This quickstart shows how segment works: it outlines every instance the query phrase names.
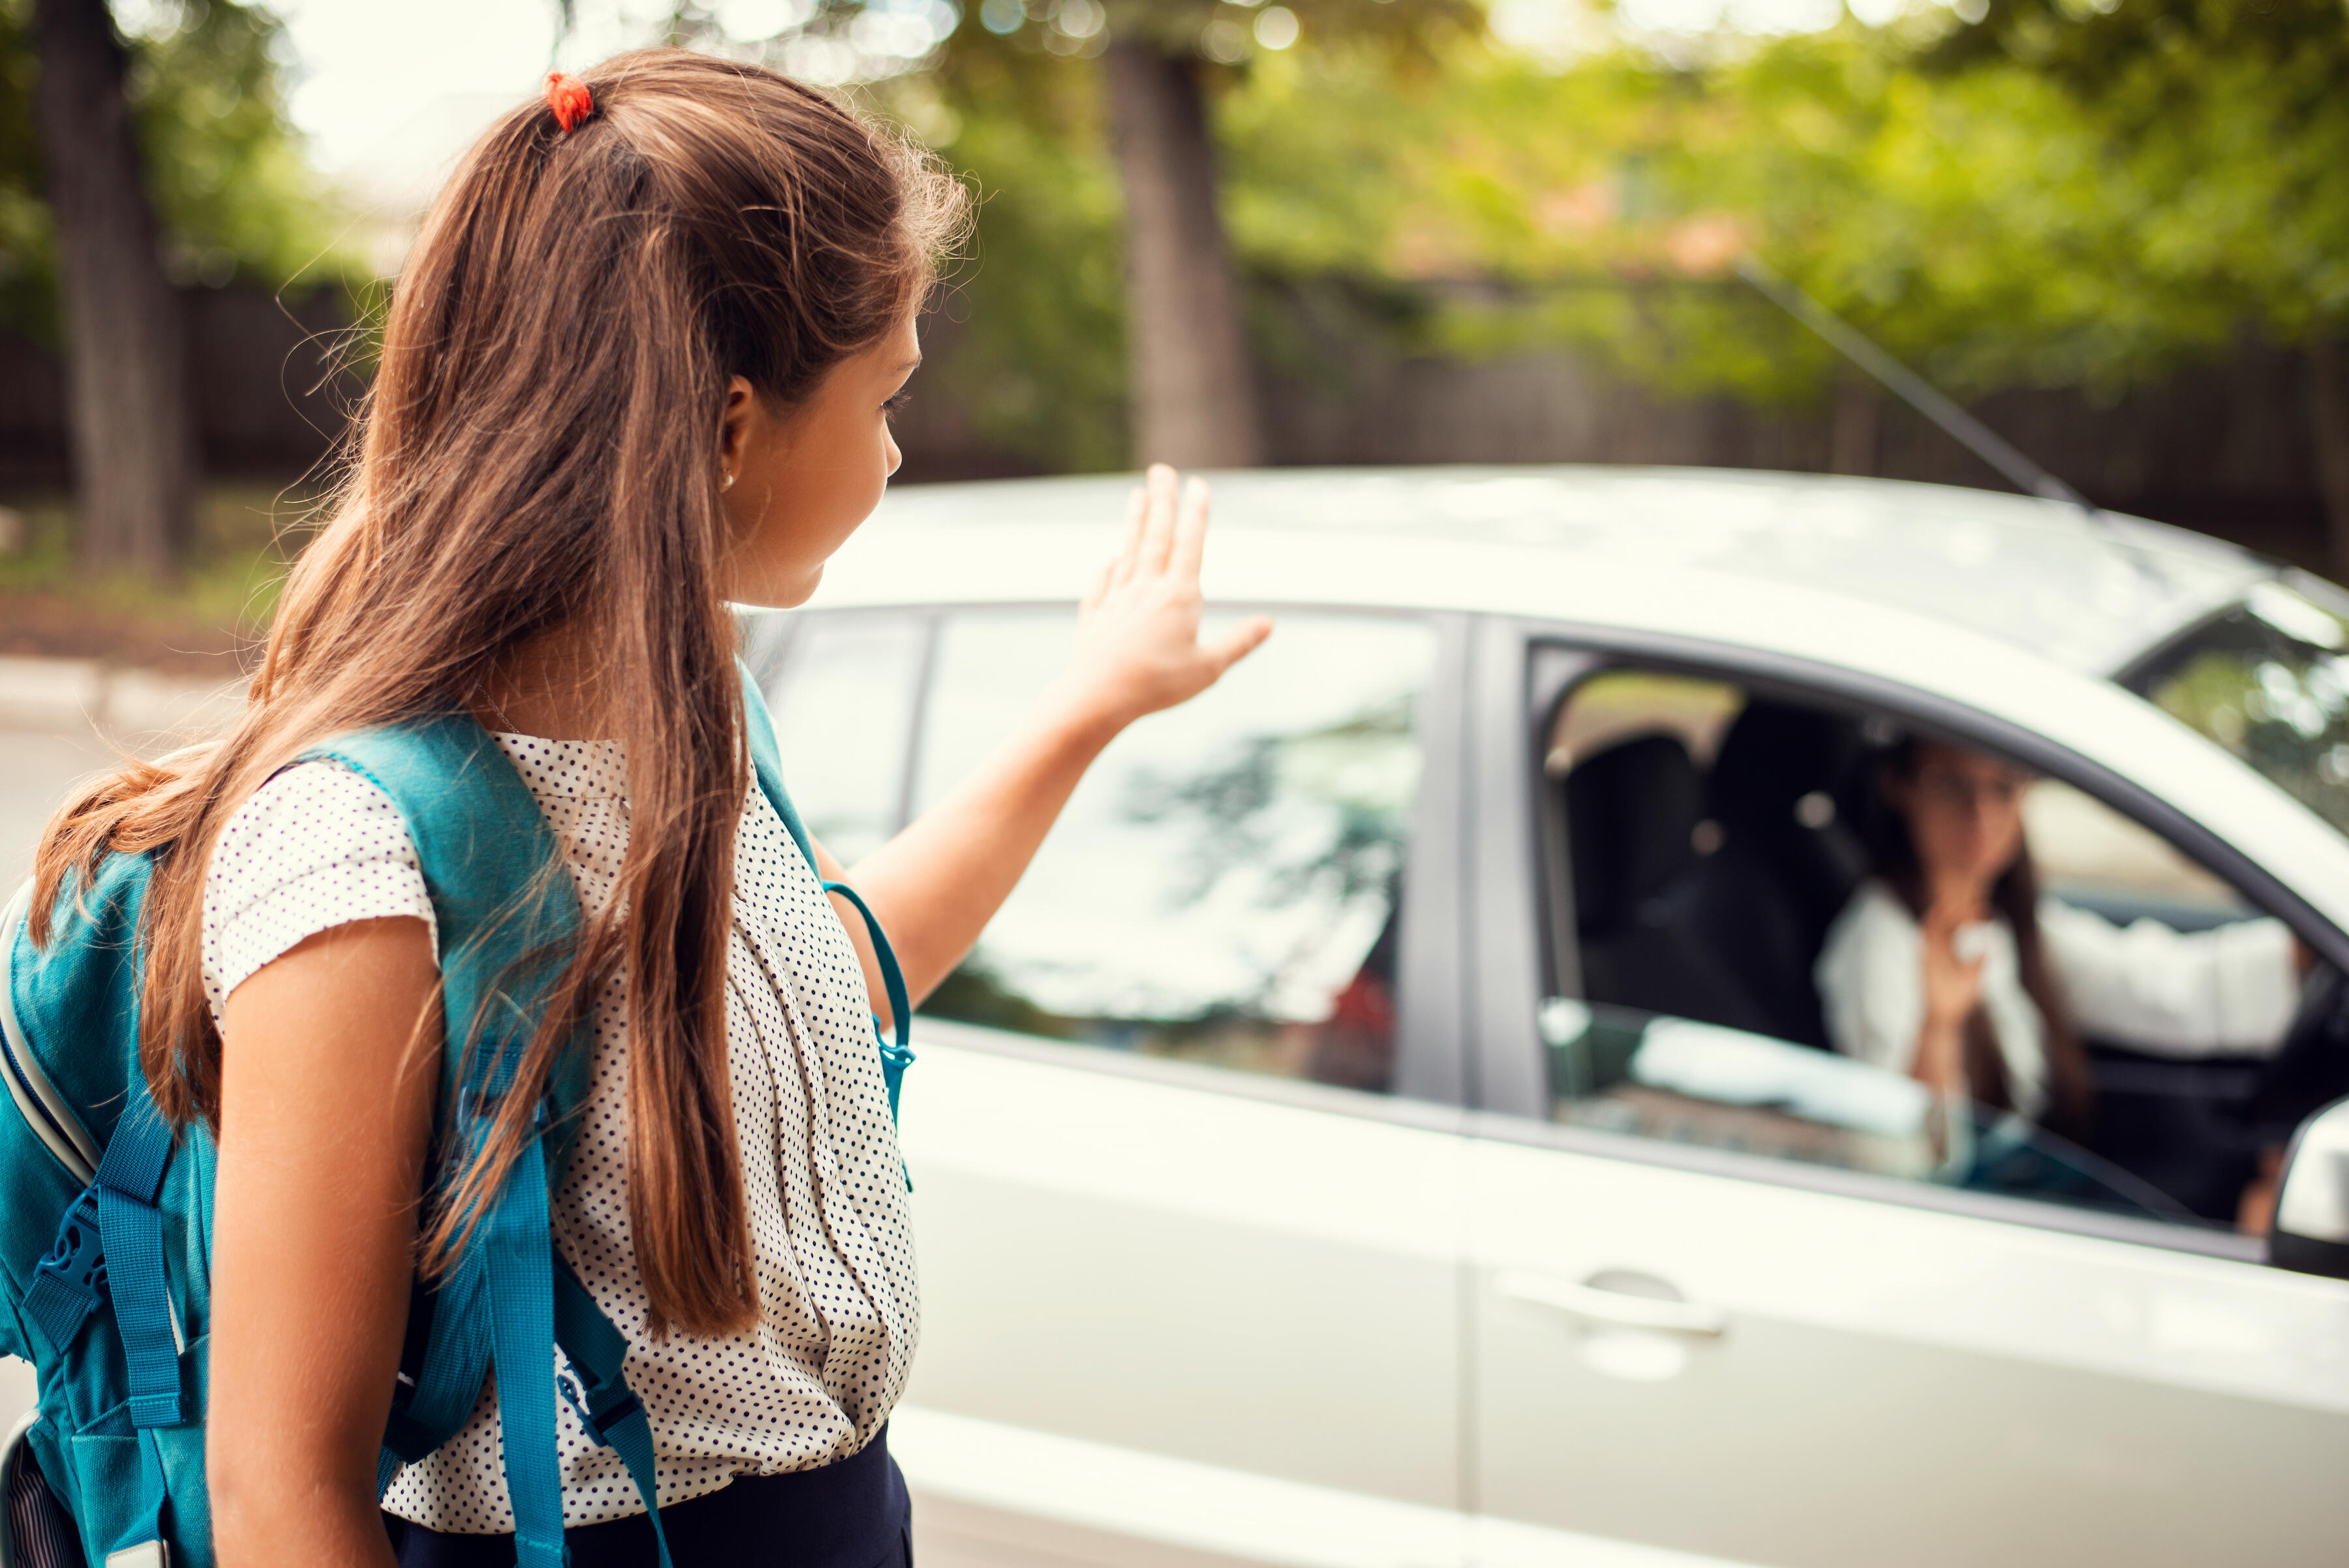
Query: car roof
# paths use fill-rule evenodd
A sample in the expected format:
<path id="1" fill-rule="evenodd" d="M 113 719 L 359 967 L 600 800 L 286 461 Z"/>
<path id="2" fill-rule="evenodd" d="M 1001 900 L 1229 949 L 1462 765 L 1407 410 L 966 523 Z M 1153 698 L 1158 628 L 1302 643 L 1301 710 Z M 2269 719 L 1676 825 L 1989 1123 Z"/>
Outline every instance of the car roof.
<path id="1" fill-rule="evenodd" d="M 1548 551 L 1641 573 L 1682 568 L 1748 582 L 1762 597 L 1783 587 L 1803 600 L 1820 591 L 1983 633 L 2085 673 L 2112 674 L 2188 625 L 2234 601 L 2280 568 L 2243 549 L 2168 525 L 2108 512 L 2093 520 L 2075 508 L 2031 497 L 1908 482 L 1754 471 L 1556 465 L 1551 466 L 1268 470 L 1212 474 L 1216 529 L 1343 535 L 1350 556 L 1379 555 L 1381 540 L 1446 540 Z M 878 548 L 901 528 L 960 535 L 979 549 L 990 524 L 1018 529 L 1100 528 L 1121 516 L 1133 475 L 906 485 L 892 489 L 861 545 Z M 1071 598 L 1075 587 L 1063 566 L 1022 590 L 1019 572 L 989 571 L 998 592 L 954 597 Z"/>

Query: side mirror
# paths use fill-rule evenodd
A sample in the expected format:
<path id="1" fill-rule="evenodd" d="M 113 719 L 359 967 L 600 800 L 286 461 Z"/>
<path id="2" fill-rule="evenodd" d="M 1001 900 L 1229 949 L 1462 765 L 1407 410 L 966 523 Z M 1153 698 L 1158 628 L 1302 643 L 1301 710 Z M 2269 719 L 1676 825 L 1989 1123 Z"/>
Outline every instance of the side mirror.
<path id="1" fill-rule="evenodd" d="M 2279 1268 L 2349 1280 L 2349 1098 L 2327 1106 L 2301 1125 L 2281 1170 L 2274 1220 L 2269 1238 L 2269 1262 Z"/>

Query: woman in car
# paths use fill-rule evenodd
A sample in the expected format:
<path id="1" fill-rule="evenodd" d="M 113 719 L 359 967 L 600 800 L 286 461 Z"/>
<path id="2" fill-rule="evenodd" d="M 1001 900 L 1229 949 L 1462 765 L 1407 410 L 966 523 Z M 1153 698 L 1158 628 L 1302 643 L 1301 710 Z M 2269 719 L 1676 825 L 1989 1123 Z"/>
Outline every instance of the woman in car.
<path id="1" fill-rule="evenodd" d="M 2190 935 L 2144 919 L 2125 929 L 2040 893 L 2020 809 L 2030 774 L 1999 758 L 1952 745 L 1910 738 L 1889 749 L 1878 765 L 1877 810 L 1862 813 L 1870 871 L 1833 925 L 1815 970 L 1830 1043 L 1841 1053 L 1919 1079 L 1945 1097 L 1972 1101 L 2076 1136 L 2085 1130 L 2093 1099 L 2080 1030 L 2176 1057 L 2271 1054 L 2296 1007 L 2301 954 L 2288 929 L 2274 919 L 2248 920 Z"/>

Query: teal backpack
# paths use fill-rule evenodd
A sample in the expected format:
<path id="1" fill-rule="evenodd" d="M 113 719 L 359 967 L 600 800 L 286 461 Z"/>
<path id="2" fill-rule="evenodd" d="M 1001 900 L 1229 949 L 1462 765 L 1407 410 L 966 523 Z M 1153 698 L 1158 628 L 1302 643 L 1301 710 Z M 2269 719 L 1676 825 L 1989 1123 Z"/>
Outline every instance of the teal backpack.
<path id="1" fill-rule="evenodd" d="M 139 930 L 150 864 L 143 854 L 106 858 L 90 885 L 62 889 L 49 943 L 36 950 L 25 930 L 29 883 L 0 917 L 0 1071 L 15 1109 L 0 1116 L 0 1351 L 34 1363 L 39 1403 L 0 1449 L 0 1568 L 212 1568 L 203 1460 L 214 1144 L 200 1126 L 174 1137 L 153 1103 L 138 1062 Z M 583 1025 L 537 1109 L 541 1135 L 517 1162 L 452 1269 L 413 1292 L 399 1376 L 378 1469 L 378 1490 L 462 1428 L 493 1369 L 520 1568 L 561 1568 L 566 1560 L 556 1438 L 558 1397 L 622 1459 L 660 1535 L 651 1429 L 624 1376 L 626 1341 L 554 1252 L 548 1204 L 575 1110 L 585 1096 L 588 1037 Z M 528 789 L 489 733 L 461 713 L 354 734 L 303 753 L 343 762 L 382 788 L 406 822 L 438 919 L 447 1045 L 434 1134 L 446 1166 L 474 1147 L 543 1009 L 555 962 L 582 917 L 557 848 Z M 855 906 L 872 931 L 895 1020 L 895 1042 L 876 1039 L 893 1118 L 910 1054 L 908 993 L 881 928 L 853 890 L 826 883 Z M 783 788 L 771 722 L 747 672 L 743 701 L 756 779 L 812 867 L 813 850 Z M 558 1376 L 549 1345 L 561 1345 L 569 1368 Z"/>

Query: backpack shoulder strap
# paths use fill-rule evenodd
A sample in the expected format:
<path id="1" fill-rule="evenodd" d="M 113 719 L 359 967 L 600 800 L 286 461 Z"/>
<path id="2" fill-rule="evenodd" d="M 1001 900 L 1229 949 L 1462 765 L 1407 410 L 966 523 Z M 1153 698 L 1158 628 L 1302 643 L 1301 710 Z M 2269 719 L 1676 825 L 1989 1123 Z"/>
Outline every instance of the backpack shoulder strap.
<path id="1" fill-rule="evenodd" d="M 451 1047 L 444 1062 L 444 1085 L 453 1090 L 460 1075 L 495 1074 L 500 1063 L 469 1060 L 469 1053 L 520 1048 L 533 1032 L 583 923 L 575 892 L 534 798 L 494 738 L 466 714 L 453 713 L 343 736 L 304 753 L 301 760 L 334 760 L 353 769 L 381 789 L 399 812 L 413 844 L 439 926 L 445 1019 Z M 553 1093 L 565 1113 L 578 1105 L 585 1085 L 584 1052 L 568 1052 Z"/>
<path id="2" fill-rule="evenodd" d="M 916 1058 L 910 1045 L 910 999 L 897 960 L 878 920 L 860 895 L 845 883 L 824 880 L 809 836 L 783 785 L 781 754 L 771 715 L 755 679 L 745 663 L 741 667 L 746 738 L 760 788 L 765 794 L 826 892 L 844 898 L 859 913 L 869 931 L 892 1010 L 894 1043 L 876 1036 L 893 1122 L 899 1110 L 904 1074 Z"/>
<path id="3" fill-rule="evenodd" d="M 758 786 L 768 798 L 812 869 L 823 879 L 811 839 L 784 787 L 779 746 L 771 712 L 757 682 L 745 663 L 740 669 L 746 737 Z"/>
<path id="4" fill-rule="evenodd" d="M 489 1118 L 469 1109 L 502 1093 L 544 1012 L 583 924 L 575 892 L 535 800 L 492 735 L 460 712 L 345 736 L 304 754 L 352 766 L 388 795 L 406 823 L 439 923 L 446 1035 L 441 1106 L 445 1139 L 460 1159 L 488 1134 Z M 462 1427 L 488 1371 L 494 1367 L 505 1466 L 521 1568 L 561 1568 L 565 1559 L 552 1344 L 579 1342 L 604 1419 L 589 1425 L 602 1441 L 617 1443 L 654 1523 L 661 1563 L 667 1568 L 647 1433 L 626 1417 L 637 1407 L 605 1353 L 616 1330 L 575 1288 L 559 1301 L 549 1213 L 554 1160 L 585 1095 L 590 1029 L 583 1022 L 533 1112 L 538 1129 L 479 1222 L 464 1256 L 435 1290 L 418 1293 L 424 1332 L 411 1334 L 408 1370 L 378 1468 L 379 1485 Z"/>

